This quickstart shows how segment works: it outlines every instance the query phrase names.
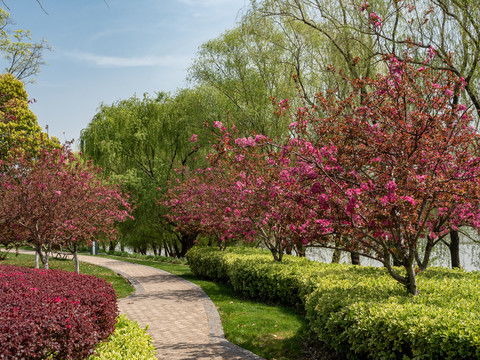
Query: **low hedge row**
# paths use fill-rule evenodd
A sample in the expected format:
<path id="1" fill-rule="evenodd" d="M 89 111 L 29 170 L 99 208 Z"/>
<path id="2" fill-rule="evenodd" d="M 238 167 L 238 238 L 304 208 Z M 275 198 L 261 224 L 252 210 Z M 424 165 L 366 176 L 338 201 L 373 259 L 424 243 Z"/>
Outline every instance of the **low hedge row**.
<path id="1" fill-rule="evenodd" d="M 253 249 L 232 248 L 225 251 L 197 247 L 190 250 L 187 256 L 192 272 L 197 276 L 231 284 L 240 294 L 254 298 L 285 303 L 304 309 L 312 331 L 318 339 L 340 355 L 348 359 L 480 359 L 480 274 L 436 268 L 429 269 L 418 276 L 420 295 L 414 297 L 407 294 L 404 288 L 390 277 L 384 268 L 364 267 L 336 264 L 324 264 L 286 255 L 282 263 L 274 262 L 269 252 Z"/>
<path id="2" fill-rule="evenodd" d="M 95 345 L 104 340 L 114 331 L 118 311 L 115 290 L 102 279 L 87 275 L 83 275 L 57 270 L 43 271 L 8 265 L 0 265 L 0 359 L 84 359 L 94 351 Z"/>
<path id="3" fill-rule="evenodd" d="M 96 349 L 96 354 L 90 357 L 89 360 L 130 360 L 134 359 L 151 360 L 157 359 L 155 355 L 156 351 L 152 342 L 152 338 L 147 334 L 146 329 L 141 328 L 137 322 L 128 320 L 125 315 L 120 315 L 117 320 L 114 333 L 110 336 L 106 342 L 99 344 Z"/>

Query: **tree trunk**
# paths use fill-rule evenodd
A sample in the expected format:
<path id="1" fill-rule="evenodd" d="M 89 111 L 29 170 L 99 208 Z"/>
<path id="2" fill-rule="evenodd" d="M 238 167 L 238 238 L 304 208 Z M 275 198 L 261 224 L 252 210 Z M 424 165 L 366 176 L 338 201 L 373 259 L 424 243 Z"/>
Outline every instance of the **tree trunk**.
<path id="1" fill-rule="evenodd" d="M 181 238 L 179 239 L 181 244 L 181 248 L 180 252 L 176 246 L 177 253 L 177 257 L 180 258 L 186 257 L 185 256 L 189 249 L 191 249 L 194 245 L 196 238 L 198 234 L 182 234 Z"/>
<path id="2" fill-rule="evenodd" d="M 351 259 L 352 265 L 361 265 L 360 259 L 360 255 L 356 253 L 352 252 L 350 253 L 351 255 Z"/>
<path id="3" fill-rule="evenodd" d="M 156 242 L 153 239 L 151 243 L 152 250 L 155 256 L 157 256 L 158 252 L 158 250 Z"/>
<path id="4" fill-rule="evenodd" d="M 417 258 L 417 262 L 420 270 L 423 271 L 427 269 L 431 255 L 433 247 L 434 247 L 434 241 L 429 237 L 427 237 L 427 242 L 424 255 L 423 261 L 419 262 Z"/>
<path id="5" fill-rule="evenodd" d="M 407 283 L 405 284 L 409 293 L 415 296 L 419 294 L 416 281 L 416 276 L 412 260 L 409 265 L 408 263 L 405 267 L 407 274 Z"/>
<path id="6" fill-rule="evenodd" d="M 115 250 L 116 246 L 116 242 L 112 241 L 110 241 L 109 244 L 109 253 L 113 253 Z"/>
<path id="7" fill-rule="evenodd" d="M 331 263 L 339 263 L 340 261 L 341 254 L 341 250 L 337 249 L 334 249 L 334 251 L 332 255 Z"/>
<path id="8" fill-rule="evenodd" d="M 461 266 L 460 261 L 459 236 L 458 231 L 454 230 L 450 230 L 450 239 L 451 239 L 449 247 L 451 259 L 451 264 L 452 268 L 460 268 Z"/>
<path id="9" fill-rule="evenodd" d="M 35 255 L 35 269 L 39 269 L 40 258 L 39 253 L 36 248 Z"/>
<path id="10" fill-rule="evenodd" d="M 48 264 L 49 258 L 49 249 L 46 250 L 44 255 L 42 252 L 41 246 L 37 246 L 37 252 L 39 256 L 42 263 L 43 269 L 48 270 L 49 268 L 49 262 Z"/>
<path id="11" fill-rule="evenodd" d="M 125 245 L 123 241 L 120 243 L 120 249 L 123 253 L 125 250 Z"/>
<path id="12" fill-rule="evenodd" d="M 180 254 L 180 250 L 178 246 L 177 242 L 174 241 L 173 244 L 173 249 L 175 256 L 175 257 L 179 258 L 181 257 Z M 180 238 L 179 241 L 180 243 Z"/>
<path id="13" fill-rule="evenodd" d="M 291 244 L 289 244 L 285 247 L 285 251 L 287 255 L 292 255 L 293 248 Z"/>
<path id="14" fill-rule="evenodd" d="M 80 274 L 79 260 L 78 259 L 77 245 L 74 245 L 73 257 L 74 259 L 75 269 L 75 273 Z"/>
<path id="15" fill-rule="evenodd" d="M 303 242 L 300 241 L 295 243 L 295 250 L 298 257 L 306 257 L 306 249 L 303 243 Z"/>
<path id="16" fill-rule="evenodd" d="M 340 262 L 341 254 L 341 250 L 337 249 L 334 249 L 334 251 L 332 255 L 332 259 L 331 262 L 334 263 L 338 263 Z M 341 245 L 341 235 L 336 235 L 335 238 L 335 247 L 340 247 Z"/>
<path id="17" fill-rule="evenodd" d="M 274 261 L 280 262 L 281 260 L 279 258 L 277 249 L 273 246 L 269 247 L 268 247 L 270 251 L 271 252 L 274 259 Z"/>
<path id="18" fill-rule="evenodd" d="M 392 256 L 393 264 L 393 266 L 398 267 L 402 266 L 402 262 L 395 256 Z"/>

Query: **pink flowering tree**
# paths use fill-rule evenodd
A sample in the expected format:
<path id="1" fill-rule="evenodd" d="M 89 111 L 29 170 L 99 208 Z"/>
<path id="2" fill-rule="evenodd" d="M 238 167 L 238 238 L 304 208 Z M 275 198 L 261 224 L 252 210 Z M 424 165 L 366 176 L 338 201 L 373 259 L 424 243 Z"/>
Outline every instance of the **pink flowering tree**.
<path id="1" fill-rule="evenodd" d="M 41 150 L 33 163 L 28 157 L 22 157 L 11 163 L 3 163 L 4 169 L 0 179 L 0 207 L 3 219 L 3 241 L 27 243 L 33 245 L 44 266 L 48 270 L 48 258 L 53 246 L 65 246 L 74 254 L 77 273 L 79 270 L 77 251 L 79 243 L 88 243 L 99 238 L 106 239 L 115 236 L 115 224 L 130 217 L 131 208 L 127 196 L 120 191 L 118 187 L 104 183 L 99 176 L 99 169 L 76 158 L 69 149 L 64 148 L 51 151 Z"/>
<path id="2" fill-rule="evenodd" d="M 464 81 L 447 71 L 435 72 L 424 67 L 413 66 L 407 61 L 400 62 L 393 56 L 384 59 L 388 72 L 373 79 L 352 80 L 354 91 L 345 99 L 338 99 L 334 91 L 319 95 L 316 108 L 300 110 L 292 127 L 294 134 L 287 149 L 298 165 L 293 169 L 297 180 L 303 185 L 304 193 L 298 193 L 299 198 L 317 196 L 318 218 L 325 218 L 325 207 L 335 233 L 341 235 L 342 243 L 333 244 L 332 238 L 320 238 L 320 245 L 349 250 L 382 262 L 394 279 L 405 285 L 411 294 L 417 294 L 416 272 L 427 267 L 431 249 L 453 229 L 462 226 L 479 227 L 480 203 L 480 155 L 478 146 L 480 137 L 470 125 L 472 119 L 466 107 L 453 101 L 463 88 Z M 391 266 L 392 259 L 403 267 L 404 273 Z M 422 242 L 426 244 L 424 252 L 419 246 Z"/>
<path id="3" fill-rule="evenodd" d="M 311 221 L 312 212 L 305 207 L 305 201 L 298 201 L 292 197 L 297 184 L 290 175 L 291 160 L 271 147 L 271 140 L 262 135 L 258 135 L 245 138 L 235 138 L 220 124 L 216 124 L 221 130 L 221 140 L 215 146 L 215 151 L 209 158 L 212 167 L 197 172 L 195 176 L 189 178 L 170 190 L 166 204 L 172 210 L 168 216 L 183 231 L 193 228 L 200 232 L 216 236 L 223 243 L 233 238 L 248 241 L 260 241 L 272 254 L 275 260 L 281 261 L 284 253 L 295 249 L 297 253 L 304 254 L 304 247 L 312 238 L 313 233 L 323 235 L 331 231 L 328 221 L 318 219 Z"/>

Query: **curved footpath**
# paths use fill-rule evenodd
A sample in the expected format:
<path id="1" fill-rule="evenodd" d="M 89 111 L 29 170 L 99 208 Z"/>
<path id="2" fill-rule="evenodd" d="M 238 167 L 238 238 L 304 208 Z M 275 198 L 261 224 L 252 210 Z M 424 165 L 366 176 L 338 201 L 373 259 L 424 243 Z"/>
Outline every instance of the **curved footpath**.
<path id="1" fill-rule="evenodd" d="M 146 266 L 110 259 L 92 256 L 79 256 L 79 260 L 108 268 L 120 274 L 128 279 L 136 289 L 135 294 L 119 300 L 119 312 L 126 314 L 129 319 L 136 321 L 143 327 L 148 326 L 148 332 L 153 339 L 153 343 L 157 351 L 157 358 L 170 360 L 227 359 L 238 360 L 242 359 L 263 360 L 262 358 L 225 340 L 219 315 L 213 303 L 200 287 L 184 279 L 161 270 Z"/>

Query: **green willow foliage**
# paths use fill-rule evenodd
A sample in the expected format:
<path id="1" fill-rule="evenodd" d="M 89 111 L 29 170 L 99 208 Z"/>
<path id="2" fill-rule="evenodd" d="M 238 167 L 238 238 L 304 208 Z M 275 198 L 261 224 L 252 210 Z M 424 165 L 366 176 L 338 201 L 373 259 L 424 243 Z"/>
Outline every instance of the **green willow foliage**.
<path id="1" fill-rule="evenodd" d="M 149 248 L 155 252 L 166 246 L 168 253 L 175 253 L 178 246 L 168 224 L 162 220 L 163 208 L 157 203 L 172 181 L 182 174 L 175 173 L 176 168 L 196 168 L 203 165 L 205 160 L 205 153 L 204 149 L 212 137 L 211 131 L 204 125 L 220 119 L 211 108 L 212 101 L 200 91 L 190 90 L 182 90 L 174 96 L 164 93 L 158 93 L 156 99 L 145 94 L 142 99 L 134 96 L 126 100 L 121 100 L 109 105 L 102 104 L 87 128 L 82 131 L 80 138 L 80 147 L 83 154 L 97 165 L 103 168 L 103 173 L 131 193 L 136 207 L 134 214 L 135 221 L 126 222 L 121 228 L 126 243 L 144 254 Z M 198 141 L 189 141 L 195 133 Z"/>

